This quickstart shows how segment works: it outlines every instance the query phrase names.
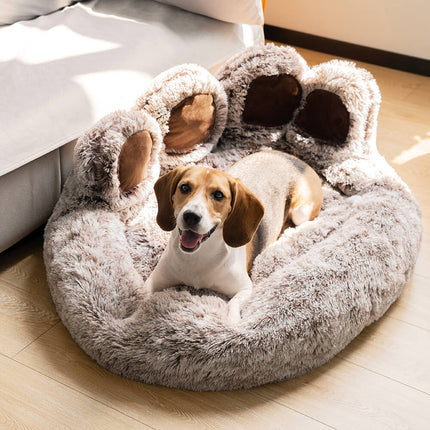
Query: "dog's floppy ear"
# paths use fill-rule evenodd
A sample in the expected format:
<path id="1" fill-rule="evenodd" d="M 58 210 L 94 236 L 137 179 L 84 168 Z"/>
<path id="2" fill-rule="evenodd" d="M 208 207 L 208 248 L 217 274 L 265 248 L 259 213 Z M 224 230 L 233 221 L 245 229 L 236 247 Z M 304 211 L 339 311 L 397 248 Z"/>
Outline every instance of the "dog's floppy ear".
<path id="1" fill-rule="evenodd" d="M 162 229 L 166 231 L 172 231 L 176 225 L 176 218 L 175 220 L 172 198 L 177 186 L 186 169 L 185 167 L 178 167 L 159 178 L 155 184 L 154 188 L 158 204 L 157 222 Z"/>
<path id="2" fill-rule="evenodd" d="M 255 233 L 264 214 L 264 207 L 258 198 L 238 179 L 234 179 L 230 184 L 232 195 L 232 209 L 223 225 L 223 237 L 225 242 L 232 247 L 238 247 L 243 246 L 249 242 Z"/>

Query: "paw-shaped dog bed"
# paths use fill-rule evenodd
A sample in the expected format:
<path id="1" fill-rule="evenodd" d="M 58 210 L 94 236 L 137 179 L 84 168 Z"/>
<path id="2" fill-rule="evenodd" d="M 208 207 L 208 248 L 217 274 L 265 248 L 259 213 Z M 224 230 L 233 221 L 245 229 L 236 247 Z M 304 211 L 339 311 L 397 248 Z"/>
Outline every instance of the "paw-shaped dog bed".
<path id="1" fill-rule="evenodd" d="M 74 167 L 45 231 L 44 257 L 52 296 L 61 319 L 77 343 L 98 363 L 115 373 L 143 382 L 195 390 L 219 390 L 245 388 L 295 377 L 325 363 L 345 347 L 362 329 L 383 315 L 399 295 L 412 272 L 420 245 L 422 232 L 420 207 L 406 186 L 376 149 L 376 128 L 380 97 L 376 82 L 368 72 L 346 61 L 333 61 L 310 68 L 293 48 L 270 45 L 252 48 L 229 60 L 215 77 L 194 64 L 175 67 L 156 78 L 130 111 L 119 111 L 107 116 L 79 139 L 75 151 Z M 325 181 L 322 211 L 317 218 L 296 228 L 286 229 L 279 239 L 256 258 L 251 274 L 254 287 L 252 298 L 242 310 L 242 321 L 237 325 L 228 324 L 226 298 L 209 291 L 196 291 L 184 285 L 148 296 L 143 287 L 167 243 L 168 236 L 155 222 L 157 209 L 153 186 L 159 175 L 179 165 L 197 163 L 222 169 L 247 154 L 271 147 L 291 153 L 309 163 Z"/>

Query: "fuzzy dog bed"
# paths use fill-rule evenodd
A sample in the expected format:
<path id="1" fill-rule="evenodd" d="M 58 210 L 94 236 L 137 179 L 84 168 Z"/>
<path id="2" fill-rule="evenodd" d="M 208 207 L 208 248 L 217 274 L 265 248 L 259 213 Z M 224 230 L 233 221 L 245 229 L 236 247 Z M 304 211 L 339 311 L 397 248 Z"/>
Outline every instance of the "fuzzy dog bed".
<path id="1" fill-rule="evenodd" d="M 77 142 L 73 170 L 45 231 L 44 257 L 52 296 L 61 319 L 76 342 L 101 365 L 115 373 L 148 383 L 194 390 L 220 390 L 245 388 L 298 376 L 327 362 L 366 327 L 382 315 L 397 298 L 411 275 L 418 254 L 422 232 L 420 208 L 408 188 L 376 150 L 376 126 L 381 94 L 371 74 L 349 62 L 332 61 L 310 68 L 293 48 L 268 45 L 248 50 L 229 60 L 215 77 L 196 65 L 182 65 L 158 76 L 130 111 L 116 111 L 96 124 Z M 325 181 L 322 211 L 314 221 L 286 230 L 279 239 L 256 258 L 251 274 L 254 287 L 252 298 L 242 310 L 242 321 L 237 325 L 228 324 L 226 299 L 214 293 L 181 286 L 148 296 L 142 286 L 155 266 L 170 236 L 155 223 L 157 209 L 153 186 L 159 175 L 179 165 L 197 163 L 222 169 L 247 154 L 269 148 L 290 152 L 310 164 Z"/>

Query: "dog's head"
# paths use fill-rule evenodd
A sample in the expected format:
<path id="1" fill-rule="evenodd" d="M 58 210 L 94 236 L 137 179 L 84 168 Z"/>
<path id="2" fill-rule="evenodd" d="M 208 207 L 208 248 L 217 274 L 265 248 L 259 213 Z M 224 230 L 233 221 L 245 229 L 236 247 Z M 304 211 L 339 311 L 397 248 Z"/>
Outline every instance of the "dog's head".
<path id="1" fill-rule="evenodd" d="M 264 214 L 264 207 L 255 195 L 238 180 L 224 172 L 199 166 L 179 167 L 159 178 L 154 187 L 158 203 L 158 209 L 157 222 L 164 231 L 172 231 L 177 225 L 181 238 L 180 248 L 186 252 L 195 252 L 203 242 L 207 240 L 216 229 L 222 229 L 224 241 L 231 247 L 241 247 L 251 240 Z"/>

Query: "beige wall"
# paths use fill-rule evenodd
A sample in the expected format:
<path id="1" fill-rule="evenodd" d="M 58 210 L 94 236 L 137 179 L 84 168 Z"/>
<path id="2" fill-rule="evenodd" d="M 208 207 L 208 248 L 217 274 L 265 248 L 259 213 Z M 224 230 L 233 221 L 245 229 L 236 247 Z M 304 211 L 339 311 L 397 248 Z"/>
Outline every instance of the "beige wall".
<path id="1" fill-rule="evenodd" d="M 265 23 L 272 25 L 315 35 L 408 55 L 422 58 L 430 59 L 430 0 L 267 0 Z"/>

